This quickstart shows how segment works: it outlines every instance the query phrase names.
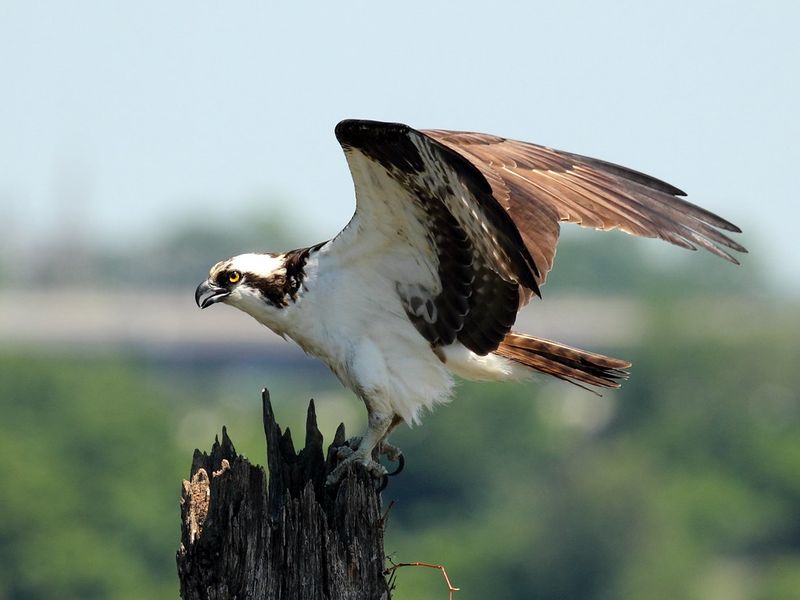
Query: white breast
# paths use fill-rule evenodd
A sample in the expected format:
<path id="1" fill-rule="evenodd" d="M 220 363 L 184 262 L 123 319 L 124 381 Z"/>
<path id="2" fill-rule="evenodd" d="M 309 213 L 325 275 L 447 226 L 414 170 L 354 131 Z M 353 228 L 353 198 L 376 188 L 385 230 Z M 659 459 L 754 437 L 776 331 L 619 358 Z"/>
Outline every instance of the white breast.
<path id="1" fill-rule="evenodd" d="M 429 408 L 448 399 L 453 385 L 449 371 L 433 352 L 429 344 L 416 330 L 404 312 L 393 277 L 388 277 L 383 253 L 351 253 L 348 257 L 338 253 L 333 257 L 323 249 L 311 256 L 306 265 L 304 285 L 295 303 L 285 308 L 285 321 L 282 326 L 285 333 L 307 352 L 322 359 L 344 384 L 365 400 L 371 409 L 400 414 L 408 424 L 417 422 L 422 408 Z M 379 265 L 371 256 L 380 256 L 384 262 Z"/>

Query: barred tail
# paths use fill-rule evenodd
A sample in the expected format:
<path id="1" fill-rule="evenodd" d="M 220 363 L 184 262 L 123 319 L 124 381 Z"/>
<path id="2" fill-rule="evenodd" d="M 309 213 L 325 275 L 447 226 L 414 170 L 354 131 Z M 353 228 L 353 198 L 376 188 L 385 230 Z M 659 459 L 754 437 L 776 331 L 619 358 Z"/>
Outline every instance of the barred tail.
<path id="1" fill-rule="evenodd" d="M 600 387 L 620 388 L 619 379 L 627 379 L 628 373 L 624 370 L 632 365 L 628 362 L 584 351 L 558 343 L 514 332 L 509 332 L 494 353 L 500 356 L 509 359 L 528 367 L 582 387 L 582 383 Z"/>

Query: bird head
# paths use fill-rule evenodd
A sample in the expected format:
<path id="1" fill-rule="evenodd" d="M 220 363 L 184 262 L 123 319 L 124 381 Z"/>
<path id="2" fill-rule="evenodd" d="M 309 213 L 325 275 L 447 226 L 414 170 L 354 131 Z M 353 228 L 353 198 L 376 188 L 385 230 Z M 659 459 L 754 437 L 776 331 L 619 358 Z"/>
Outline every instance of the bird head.
<path id="1" fill-rule="evenodd" d="M 264 324 L 272 327 L 275 314 L 288 304 L 291 291 L 291 283 L 287 274 L 285 255 L 263 254 L 243 254 L 218 263 L 211 268 L 208 278 L 197 287 L 195 294 L 196 303 L 202 309 L 220 302 L 231 305 L 253 316 Z"/>

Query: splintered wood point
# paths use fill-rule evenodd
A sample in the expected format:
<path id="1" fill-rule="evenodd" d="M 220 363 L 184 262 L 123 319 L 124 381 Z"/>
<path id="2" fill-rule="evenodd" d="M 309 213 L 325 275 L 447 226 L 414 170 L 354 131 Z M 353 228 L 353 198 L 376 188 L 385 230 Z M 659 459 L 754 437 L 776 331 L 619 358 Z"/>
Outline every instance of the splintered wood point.
<path id="1" fill-rule="evenodd" d="M 345 442 L 344 425 L 340 425 L 326 454 L 323 450 L 323 437 L 318 427 L 313 399 L 309 404 L 306 422 L 304 447 L 296 451 L 289 430 L 282 431 L 277 422 L 267 389 L 262 390 L 263 424 L 267 447 L 268 474 L 237 453 L 225 427 L 209 453 L 195 451 L 189 480 L 183 482 L 181 505 L 181 544 L 176 556 L 183 600 L 221 600 L 226 598 L 359 600 L 389 599 L 390 591 L 384 575 L 383 520 L 380 497 L 370 476 L 361 468 L 352 468 L 339 485 L 326 488 L 325 480 L 336 464 L 336 448 Z"/>

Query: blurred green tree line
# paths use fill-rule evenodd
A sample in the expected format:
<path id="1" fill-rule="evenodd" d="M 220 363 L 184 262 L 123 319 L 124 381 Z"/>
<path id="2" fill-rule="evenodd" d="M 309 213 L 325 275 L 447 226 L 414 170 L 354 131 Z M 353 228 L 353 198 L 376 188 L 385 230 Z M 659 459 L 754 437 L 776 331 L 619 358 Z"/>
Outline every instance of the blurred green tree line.
<path id="1" fill-rule="evenodd" d="M 637 252 L 632 239 L 608 234 L 563 243 L 544 300 L 569 292 L 626 294 L 645 305 L 649 324 L 635 348 L 591 348 L 633 360 L 632 378 L 620 389 L 599 397 L 559 382 L 459 385 L 455 401 L 426 417 L 421 427 L 399 431 L 396 440 L 406 453 L 407 471 L 392 481 L 383 498 L 398 500 L 391 513 L 386 548 L 395 560 L 443 562 L 463 598 L 775 600 L 800 598 L 800 369 L 800 306 L 768 297 L 749 256 L 746 268 L 736 269 L 714 258 L 686 253 L 672 260 Z M 246 375 L 198 368 L 172 372 L 141 356 L 61 356 L 3 346 L 0 356 L 0 447 L 7 476 L 0 488 L 0 598 L 171 598 L 177 595 L 174 555 L 179 537 L 179 480 L 188 474 L 192 446 L 209 447 L 210 433 L 227 424 L 237 448 L 263 464 L 263 442 L 259 418 L 258 385 L 278 388 L 280 422 L 300 427 L 308 395 L 329 388 L 329 395 L 346 395 L 330 376 L 311 383 L 306 377 Z M 436 571 L 405 569 L 398 573 L 397 599 L 446 598 L 445 587 Z M 347 422 L 350 433 L 362 425 Z"/>

